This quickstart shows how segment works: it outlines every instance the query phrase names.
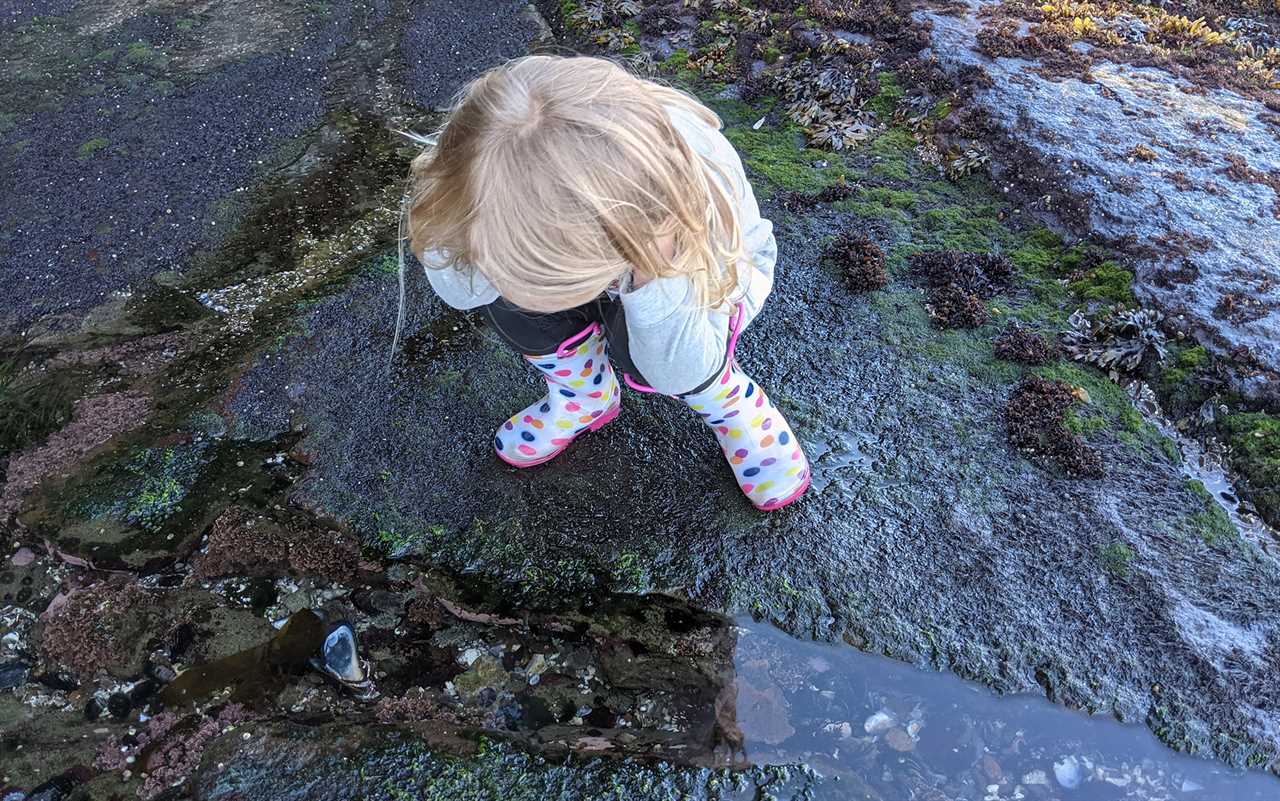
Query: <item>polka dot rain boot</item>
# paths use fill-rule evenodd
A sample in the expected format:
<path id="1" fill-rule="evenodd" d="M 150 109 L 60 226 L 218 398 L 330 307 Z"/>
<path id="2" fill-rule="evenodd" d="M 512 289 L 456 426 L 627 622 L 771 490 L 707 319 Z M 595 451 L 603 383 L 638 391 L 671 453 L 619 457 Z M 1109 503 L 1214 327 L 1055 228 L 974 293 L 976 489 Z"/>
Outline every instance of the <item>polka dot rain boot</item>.
<path id="1" fill-rule="evenodd" d="M 769 399 L 763 389 L 744 372 L 734 358 L 741 314 L 740 306 L 731 319 L 727 361 L 723 372 L 704 390 L 679 396 L 713 431 L 740 487 L 752 504 L 762 511 L 778 510 L 800 498 L 809 487 L 811 478 L 808 462 L 799 443 L 781 412 Z M 625 376 L 626 384 L 640 391 L 654 391 L 632 381 L 630 376 Z"/>
<path id="2" fill-rule="evenodd" d="M 495 437 L 496 454 L 505 462 L 516 467 L 530 467 L 545 463 L 560 454 L 581 432 L 598 430 L 617 417 L 620 406 L 620 391 L 615 372 L 608 359 L 606 342 L 597 323 L 593 323 L 581 332 L 565 341 L 555 353 L 545 356 L 525 356 L 526 360 L 542 373 L 548 384 L 548 394 L 514 415 L 499 428 Z"/>

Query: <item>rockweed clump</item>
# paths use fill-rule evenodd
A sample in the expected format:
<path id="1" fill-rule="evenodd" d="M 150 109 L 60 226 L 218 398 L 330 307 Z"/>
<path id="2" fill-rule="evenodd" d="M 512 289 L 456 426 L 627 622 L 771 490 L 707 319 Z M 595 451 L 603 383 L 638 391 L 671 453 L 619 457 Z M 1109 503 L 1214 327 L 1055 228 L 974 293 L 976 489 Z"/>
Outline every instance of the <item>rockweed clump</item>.
<path id="1" fill-rule="evenodd" d="M 815 194 L 809 194 L 788 190 L 777 193 L 777 199 L 788 211 L 798 211 L 810 209 L 821 203 L 832 203 L 851 198 L 855 193 L 855 189 L 842 181 L 825 187 Z"/>
<path id="2" fill-rule="evenodd" d="M 1007 434 L 1010 444 L 1021 453 L 1031 458 L 1049 460 L 1057 464 L 1069 475 L 1077 477 L 1100 478 L 1104 472 L 1100 455 L 1066 427 L 1066 413 L 1078 400 L 1071 386 L 1061 381 L 1049 381 L 1036 376 L 1028 376 L 1016 387 L 1010 397 L 1004 413 Z"/>
<path id="3" fill-rule="evenodd" d="M 1034 331 L 1015 322 L 1010 322 L 994 342 L 994 352 L 997 357 L 1009 361 L 1030 365 L 1044 365 L 1054 356 L 1055 347 Z"/>
<path id="4" fill-rule="evenodd" d="M 998 254 L 952 251 L 919 252 L 909 257 L 912 271 L 922 277 L 929 289 L 927 307 L 931 317 L 941 325 L 950 328 L 976 328 L 985 322 L 987 315 L 984 299 L 991 297 L 999 286 L 1012 275 L 1012 267 L 1006 258 Z"/>
<path id="5" fill-rule="evenodd" d="M 825 254 L 843 269 L 847 283 L 854 292 L 862 293 L 882 288 L 887 282 L 884 253 L 869 237 L 857 232 L 846 232 L 838 237 Z"/>
<path id="6" fill-rule="evenodd" d="M 1164 316 L 1158 311 L 1147 309 L 1134 310 L 1116 307 L 1097 319 L 1089 319 L 1079 309 L 1068 318 L 1069 327 L 1061 336 L 1066 351 L 1076 360 L 1092 363 L 1108 371 L 1113 380 L 1117 378 L 1120 371 L 1133 371 L 1141 366 L 1145 358 L 1152 357 L 1159 362 L 1167 356 L 1166 337 L 1160 326 Z"/>
<path id="7" fill-rule="evenodd" d="M 968 292 L 953 284 L 946 284 L 931 291 L 927 307 L 930 316 L 943 327 L 971 329 L 979 327 L 985 323 L 987 316 L 985 304 L 979 296 Z"/>

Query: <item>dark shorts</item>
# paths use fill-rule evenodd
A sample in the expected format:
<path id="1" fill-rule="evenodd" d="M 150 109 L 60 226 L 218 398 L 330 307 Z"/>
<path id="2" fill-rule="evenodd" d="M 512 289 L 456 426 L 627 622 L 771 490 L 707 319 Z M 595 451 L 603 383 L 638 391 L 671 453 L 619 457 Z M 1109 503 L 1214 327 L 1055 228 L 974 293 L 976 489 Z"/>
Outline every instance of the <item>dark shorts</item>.
<path id="1" fill-rule="evenodd" d="M 623 306 L 620 301 L 604 296 L 596 300 L 578 307 L 556 313 L 535 313 L 520 309 L 501 298 L 481 309 L 494 331 L 513 348 L 524 355 L 541 356 L 554 353 L 564 341 L 579 333 L 593 322 L 599 323 L 609 344 L 609 354 L 618 372 L 629 374 L 632 379 L 643 384 L 648 384 L 631 359 L 628 346 L 628 336 Z"/>

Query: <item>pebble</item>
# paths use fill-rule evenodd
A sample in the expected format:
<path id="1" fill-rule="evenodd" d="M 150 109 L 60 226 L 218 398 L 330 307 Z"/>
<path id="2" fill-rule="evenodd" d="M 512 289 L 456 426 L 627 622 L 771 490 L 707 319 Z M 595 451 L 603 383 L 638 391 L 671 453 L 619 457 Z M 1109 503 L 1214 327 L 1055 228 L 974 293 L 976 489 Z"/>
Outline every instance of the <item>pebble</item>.
<path id="1" fill-rule="evenodd" d="M 1081 784 L 1082 776 L 1079 761 L 1073 756 L 1069 756 L 1053 764 L 1054 775 L 1059 784 L 1066 789 L 1075 789 Z"/>
<path id="2" fill-rule="evenodd" d="M 886 735 L 886 743 L 895 750 L 901 752 L 909 752 L 914 750 L 915 746 L 915 741 L 903 728 L 892 728 Z"/>
<path id="3" fill-rule="evenodd" d="M 1025 774 L 1022 778 L 1022 783 L 1026 785 L 1040 785 L 1047 786 L 1049 783 L 1047 774 L 1042 770 L 1036 770 Z"/>
<path id="4" fill-rule="evenodd" d="M 113 694 L 108 698 L 107 705 L 107 709 L 114 718 L 121 720 L 127 718 L 132 709 L 133 704 L 129 696 L 122 692 L 118 692 Z"/>
<path id="5" fill-rule="evenodd" d="M 838 723 L 831 723 L 827 724 L 823 727 L 824 731 L 838 734 L 841 739 L 847 739 L 851 737 L 853 730 L 852 725 L 848 722 L 842 722 Z"/>
<path id="6" fill-rule="evenodd" d="M 30 671 L 30 666 L 20 661 L 14 661 L 0 665 L 0 690 L 14 688 L 20 686 L 26 682 Z"/>
<path id="7" fill-rule="evenodd" d="M 10 564 L 16 567 L 24 567 L 31 564 L 35 560 L 36 556 L 34 552 L 29 548 L 25 547 L 20 547 L 10 558 Z"/>
<path id="8" fill-rule="evenodd" d="M 865 731 L 870 734 L 876 734 L 884 732 L 893 727 L 895 721 L 893 716 L 883 711 L 880 711 L 867 718 L 864 724 Z"/>
<path id="9" fill-rule="evenodd" d="M 65 671 L 57 671 L 33 677 L 35 681 L 51 689 L 69 692 L 77 689 L 79 684 L 74 675 Z"/>
<path id="10" fill-rule="evenodd" d="M 481 651 L 477 648 L 468 648 L 461 653 L 458 658 L 459 663 L 464 666 L 469 667 L 475 663 L 481 656 Z"/>
<path id="11" fill-rule="evenodd" d="M 85 707 L 84 713 L 87 719 L 91 721 L 97 720 L 105 710 L 102 702 L 96 696 L 89 699 Z"/>

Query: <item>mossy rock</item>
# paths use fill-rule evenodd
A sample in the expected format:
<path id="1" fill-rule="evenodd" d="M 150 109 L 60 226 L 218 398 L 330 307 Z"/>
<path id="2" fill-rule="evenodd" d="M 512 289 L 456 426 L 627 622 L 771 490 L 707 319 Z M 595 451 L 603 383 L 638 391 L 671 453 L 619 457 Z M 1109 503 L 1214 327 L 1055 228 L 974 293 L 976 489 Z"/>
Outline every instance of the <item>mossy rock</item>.
<path id="1" fill-rule="evenodd" d="M 1107 260 L 1085 272 L 1083 276 L 1071 282 L 1069 286 L 1076 296 L 1085 301 L 1094 301 L 1110 305 L 1120 304 L 1133 305 L 1135 301 L 1132 290 L 1134 276 L 1132 272 L 1122 268 L 1113 261 Z"/>
<path id="2" fill-rule="evenodd" d="M 1192 514 L 1188 522 L 1207 545 L 1222 545 L 1234 542 L 1239 539 L 1237 530 L 1226 513 L 1202 482 L 1195 480 L 1187 480 L 1187 487 L 1201 499 L 1204 507 L 1202 511 Z"/>
<path id="3" fill-rule="evenodd" d="M 1131 562 L 1135 559 L 1136 553 L 1133 548 L 1126 543 L 1116 542 L 1102 549 L 1099 554 L 1099 560 L 1102 567 L 1106 572 L 1116 577 L 1123 578 L 1128 576 Z"/>
<path id="4" fill-rule="evenodd" d="M 1260 412 L 1230 414 L 1220 421 L 1219 428 L 1232 451 L 1231 464 L 1245 479 L 1249 496 L 1261 515 L 1272 525 L 1280 525 L 1280 418 Z"/>

